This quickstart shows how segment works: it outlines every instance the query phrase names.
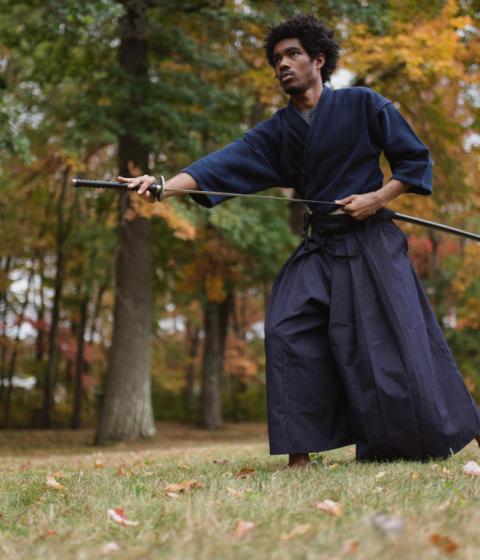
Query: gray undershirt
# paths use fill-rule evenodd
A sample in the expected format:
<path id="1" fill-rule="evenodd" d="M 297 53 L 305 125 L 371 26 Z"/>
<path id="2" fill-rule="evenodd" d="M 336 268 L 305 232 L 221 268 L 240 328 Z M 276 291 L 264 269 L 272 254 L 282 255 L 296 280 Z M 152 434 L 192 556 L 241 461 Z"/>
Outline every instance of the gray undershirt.
<path id="1" fill-rule="evenodd" d="M 297 109 L 295 109 L 307 124 L 308 125 L 310 125 L 313 119 L 314 112 L 316 107 L 311 108 L 313 109 L 309 109 L 305 111 L 300 111 Z"/>

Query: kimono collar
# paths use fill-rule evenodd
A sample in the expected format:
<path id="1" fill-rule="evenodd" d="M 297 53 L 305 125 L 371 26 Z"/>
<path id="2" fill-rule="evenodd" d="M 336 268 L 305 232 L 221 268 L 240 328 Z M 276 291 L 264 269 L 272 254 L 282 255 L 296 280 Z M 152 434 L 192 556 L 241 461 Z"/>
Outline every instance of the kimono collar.
<path id="1" fill-rule="evenodd" d="M 318 101 L 314 109 L 314 115 L 312 121 L 312 123 L 316 113 L 318 113 L 320 107 L 325 105 L 328 99 L 332 95 L 332 91 L 329 86 L 325 85 L 324 84 L 322 92 Z M 288 104 L 288 108 L 289 112 L 294 114 L 307 126 L 308 126 L 301 116 L 299 110 L 295 108 L 295 107 L 290 99 Z"/>

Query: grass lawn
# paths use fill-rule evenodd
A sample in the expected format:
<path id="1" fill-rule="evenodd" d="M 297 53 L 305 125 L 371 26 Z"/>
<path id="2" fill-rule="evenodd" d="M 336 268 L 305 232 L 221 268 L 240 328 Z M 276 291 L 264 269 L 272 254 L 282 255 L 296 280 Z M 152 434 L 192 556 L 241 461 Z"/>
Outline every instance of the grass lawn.
<path id="1" fill-rule="evenodd" d="M 468 460 L 480 461 L 480 451 L 474 443 L 449 460 L 422 464 L 408 462 L 356 464 L 352 447 L 315 456 L 313 466 L 303 470 L 285 470 L 286 457 L 269 457 L 264 425 L 231 426 L 212 435 L 177 425 L 161 425 L 154 441 L 98 449 L 89 446 L 91 432 L 9 432 L 0 435 L 0 559 L 83 559 L 120 558 L 231 559 L 408 559 L 453 558 L 480 559 L 480 477 L 467 477 L 461 469 Z M 128 519 L 138 523 L 133 526 L 121 526 L 108 517 L 107 510 L 121 508 Z M 318 507 L 325 499 L 340 503 L 324 505 L 331 514 Z M 387 514 L 387 518 L 373 517 L 379 513 Z"/>

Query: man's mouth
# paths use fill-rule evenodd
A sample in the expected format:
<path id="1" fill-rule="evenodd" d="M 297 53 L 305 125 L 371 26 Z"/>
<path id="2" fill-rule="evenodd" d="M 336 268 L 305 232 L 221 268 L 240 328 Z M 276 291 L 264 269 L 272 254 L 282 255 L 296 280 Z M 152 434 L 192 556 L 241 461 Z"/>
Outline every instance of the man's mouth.
<path id="1" fill-rule="evenodd" d="M 290 78 L 294 76 L 294 73 L 290 71 L 285 71 L 280 74 L 280 81 L 282 82 L 286 81 Z"/>

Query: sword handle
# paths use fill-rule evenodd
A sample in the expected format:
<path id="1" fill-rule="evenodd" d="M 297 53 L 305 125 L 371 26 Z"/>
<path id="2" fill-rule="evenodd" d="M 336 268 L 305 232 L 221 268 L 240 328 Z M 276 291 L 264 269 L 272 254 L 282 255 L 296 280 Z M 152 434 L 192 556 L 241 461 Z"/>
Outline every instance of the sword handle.
<path id="1" fill-rule="evenodd" d="M 98 188 L 105 189 L 111 189 L 126 188 L 131 191 L 137 191 L 139 187 L 136 187 L 129 189 L 126 183 L 117 182 L 113 181 L 97 180 L 74 178 L 72 182 L 74 187 Z M 157 200 L 162 200 L 165 196 L 164 188 L 165 180 L 163 176 L 160 176 L 157 183 L 152 184 L 147 190 L 154 195 Z"/>

